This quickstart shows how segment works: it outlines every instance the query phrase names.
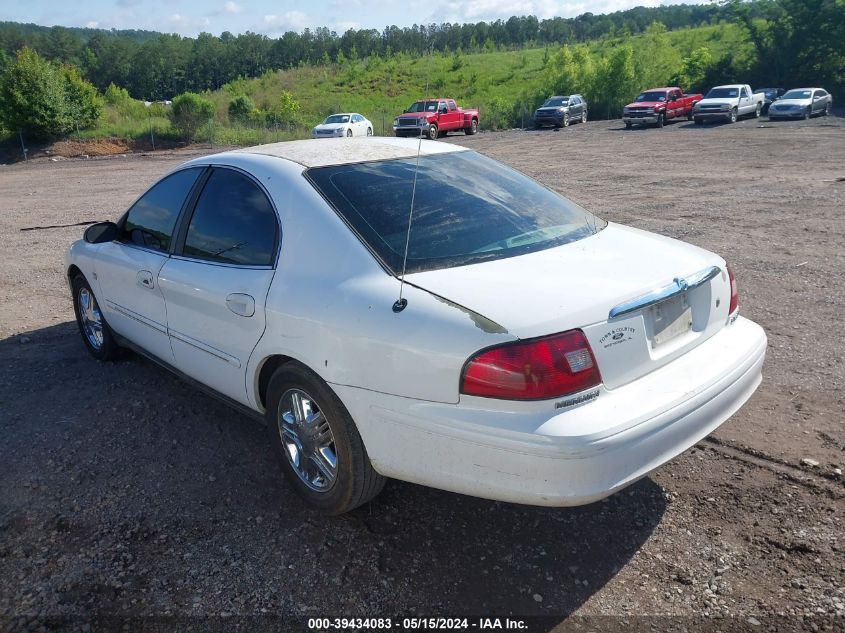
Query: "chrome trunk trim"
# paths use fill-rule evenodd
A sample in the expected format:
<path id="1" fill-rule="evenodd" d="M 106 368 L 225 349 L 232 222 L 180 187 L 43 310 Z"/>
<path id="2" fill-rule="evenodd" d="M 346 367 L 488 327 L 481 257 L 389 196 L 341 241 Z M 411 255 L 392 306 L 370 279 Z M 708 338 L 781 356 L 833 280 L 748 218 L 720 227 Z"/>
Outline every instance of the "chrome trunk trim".
<path id="1" fill-rule="evenodd" d="M 661 302 L 686 291 L 697 287 L 709 281 L 721 273 L 721 268 L 712 266 L 695 273 L 685 278 L 675 278 L 672 283 L 635 298 L 619 304 L 609 311 L 608 321 Z"/>

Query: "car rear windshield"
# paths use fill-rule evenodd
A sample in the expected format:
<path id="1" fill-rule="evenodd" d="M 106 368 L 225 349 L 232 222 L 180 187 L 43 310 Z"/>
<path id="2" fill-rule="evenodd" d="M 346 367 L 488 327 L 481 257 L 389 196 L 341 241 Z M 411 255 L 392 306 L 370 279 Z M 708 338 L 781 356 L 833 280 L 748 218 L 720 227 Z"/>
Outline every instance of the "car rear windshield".
<path id="1" fill-rule="evenodd" d="M 734 87 L 730 88 L 714 88 L 709 91 L 705 97 L 706 99 L 719 98 L 736 98 L 738 95 L 738 89 Z"/>
<path id="2" fill-rule="evenodd" d="M 408 244 L 407 273 L 440 269 L 515 256 L 566 244 L 594 234 L 606 226 L 604 221 L 524 175 L 476 152 L 460 151 L 420 157 L 417 171 L 415 157 L 308 169 L 306 175 L 309 180 L 376 256 L 397 275 L 402 271 L 406 240 Z M 408 225 L 413 197 L 413 221 Z"/>

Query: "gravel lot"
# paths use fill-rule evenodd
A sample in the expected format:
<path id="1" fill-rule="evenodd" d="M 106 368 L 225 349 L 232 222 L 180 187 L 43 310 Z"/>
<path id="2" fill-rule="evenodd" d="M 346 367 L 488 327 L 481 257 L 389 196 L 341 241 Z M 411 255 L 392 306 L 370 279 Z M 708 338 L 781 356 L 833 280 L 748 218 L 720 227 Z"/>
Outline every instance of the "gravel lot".
<path id="1" fill-rule="evenodd" d="M 605 218 L 687 240 L 726 256 L 739 278 L 742 313 L 763 325 L 770 339 L 763 384 L 751 401 L 713 436 L 639 483 L 603 502 L 577 509 L 539 509 L 479 500 L 393 481 L 375 501 L 342 518 L 325 518 L 307 509 L 284 483 L 265 445 L 263 428 L 149 363 L 132 356 L 115 364 L 99 364 L 88 356 L 76 330 L 61 264 L 64 248 L 82 234 L 82 226 L 21 230 L 112 218 L 165 171 L 202 150 L 83 160 L 40 160 L 0 167 L 0 582 L 0 630 L 147 630 L 200 626 L 203 630 L 299 628 L 312 616 L 545 615 L 544 627 L 585 616 L 731 617 L 706 621 L 718 628 L 840 630 L 845 626 L 845 489 L 840 471 L 845 465 L 845 339 L 840 328 L 845 310 L 845 119 L 830 117 L 801 122 L 695 126 L 684 121 L 665 128 L 625 131 L 619 122 L 593 122 L 558 131 L 519 131 L 450 138 L 523 170 Z M 623 626 L 621 617 L 599 621 Z"/>

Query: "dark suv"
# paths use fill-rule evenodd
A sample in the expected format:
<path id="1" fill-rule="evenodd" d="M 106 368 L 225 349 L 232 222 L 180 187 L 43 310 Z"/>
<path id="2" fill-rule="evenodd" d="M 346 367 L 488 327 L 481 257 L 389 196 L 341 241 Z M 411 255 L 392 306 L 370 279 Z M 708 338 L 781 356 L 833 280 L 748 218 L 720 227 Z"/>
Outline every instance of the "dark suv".
<path id="1" fill-rule="evenodd" d="M 752 91 L 755 93 L 762 93 L 764 96 L 764 101 L 761 114 L 767 114 L 771 104 L 782 96 L 785 91 L 783 88 L 759 88 Z"/>
<path id="2" fill-rule="evenodd" d="M 553 96 L 547 99 L 540 108 L 535 111 L 534 118 L 534 125 L 538 128 L 549 124 L 557 128 L 569 126 L 570 122 L 586 122 L 588 113 L 586 100 L 580 95 L 574 94 L 567 96 Z"/>

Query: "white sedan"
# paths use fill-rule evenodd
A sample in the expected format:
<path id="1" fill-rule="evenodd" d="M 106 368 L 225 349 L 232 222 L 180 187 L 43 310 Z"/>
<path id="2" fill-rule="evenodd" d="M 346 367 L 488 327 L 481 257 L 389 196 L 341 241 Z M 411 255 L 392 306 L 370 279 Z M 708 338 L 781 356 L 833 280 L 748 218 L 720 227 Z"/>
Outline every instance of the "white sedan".
<path id="1" fill-rule="evenodd" d="M 109 361 L 127 346 L 206 387 L 239 409 L 263 419 L 287 480 L 309 503 L 328 513 L 343 513 L 375 497 L 389 476 L 468 495 L 527 504 L 561 506 L 590 503 L 627 486 L 704 438 L 738 410 L 759 385 L 767 340 L 762 328 L 738 314 L 737 283 L 722 257 L 683 242 L 604 221 L 521 174 L 485 156 L 454 145 L 393 138 L 278 143 L 198 158 L 183 164 L 145 192 L 118 221 L 95 224 L 67 252 L 65 268 L 83 341 L 95 358 Z"/>
<path id="2" fill-rule="evenodd" d="M 373 136 L 373 123 L 360 114 L 356 113 L 341 113 L 328 116 L 323 122 L 312 129 L 312 138 L 319 138 L 346 137 L 361 136 Z"/>

